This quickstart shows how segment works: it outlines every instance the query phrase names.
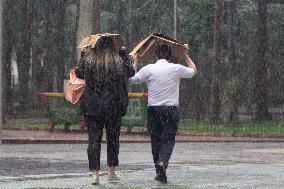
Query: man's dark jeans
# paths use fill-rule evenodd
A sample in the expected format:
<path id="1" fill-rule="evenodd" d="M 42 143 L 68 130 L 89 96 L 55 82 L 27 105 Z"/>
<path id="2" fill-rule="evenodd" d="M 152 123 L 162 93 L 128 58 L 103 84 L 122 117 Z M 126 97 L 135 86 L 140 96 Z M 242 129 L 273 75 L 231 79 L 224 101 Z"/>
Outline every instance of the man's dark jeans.
<path id="1" fill-rule="evenodd" d="M 100 170 L 100 165 L 101 145 L 103 133 L 103 129 L 105 126 L 106 131 L 107 149 L 107 165 L 110 167 L 114 166 L 118 166 L 119 160 L 118 161 L 119 147 L 119 140 L 121 125 L 121 117 L 113 116 L 97 116 L 85 115 L 84 117 L 85 119 L 88 131 L 89 141 L 88 149 L 87 149 L 89 164 L 89 169 L 92 170 Z"/>
<path id="2" fill-rule="evenodd" d="M 154 163 L 157 171 L 157 164 L 161 162 L 163 162 L 166 167 L 168 166 L 168 163 L 172 153 L 174 146 L 175 142 L 175 138 L 177 130 L 179 118 L 179 112 L 177 107 L 173 106 L 149 106 L 148 109 L 148 120 L 149 132 L 151 139 L 151 145 Z"/>

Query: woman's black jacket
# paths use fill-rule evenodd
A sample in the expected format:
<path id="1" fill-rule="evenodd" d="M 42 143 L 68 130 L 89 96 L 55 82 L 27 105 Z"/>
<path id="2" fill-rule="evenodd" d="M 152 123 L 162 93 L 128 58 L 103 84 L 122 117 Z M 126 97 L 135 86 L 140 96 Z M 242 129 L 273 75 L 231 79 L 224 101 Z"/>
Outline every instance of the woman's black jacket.
<path id="1" fill-rule="evenodd" d="M 101 81 L 97 80 L 95 74 L 91 68 L 85 64 L 85 57 L 81 58 L 80 62 L 78 66 L 75 70 L 76 76 L 81 79 L 85 79 L 86 87 L 84 92 L 80 100 L 80 104 L 81 110 L 84 115 L 95 115 L 99 116 L 103 115 L 118 116 L 125 116 L 128 104 L 128 78 L 129 78 L 135 75 L 135 72 L 128 54 L 126 51 L 120 51 L 120 55 L 123 61 L 123 73 L 118 75 L 117 79 L 105 80 Z"/>

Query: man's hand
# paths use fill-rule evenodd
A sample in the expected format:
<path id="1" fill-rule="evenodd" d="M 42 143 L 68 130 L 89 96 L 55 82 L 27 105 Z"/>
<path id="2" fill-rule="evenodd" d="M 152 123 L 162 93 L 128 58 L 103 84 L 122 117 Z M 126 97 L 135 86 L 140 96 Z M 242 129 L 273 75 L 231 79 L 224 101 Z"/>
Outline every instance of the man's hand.
<path id="1" fill-rule="evenodd" d="M 188 54 L 188 46 L 189 45 L 185 44 L 183 45 L 187 47 L 187 48 L 184 48 L 183 54 L 185 62 L 187 66 L 188 67 L 194 69 L 195 75 L 197 72 L 197 70 L 195 65 L 191 59 L 190 58 Z"/>
<path id="2" fill-rule="evenodd" d="M 189 47 L 188 44 L 184 44 L 184 46 L 187 48 L 183 48 L 183 54 L 184 58 L 188 53 L 188 51 Z"/>

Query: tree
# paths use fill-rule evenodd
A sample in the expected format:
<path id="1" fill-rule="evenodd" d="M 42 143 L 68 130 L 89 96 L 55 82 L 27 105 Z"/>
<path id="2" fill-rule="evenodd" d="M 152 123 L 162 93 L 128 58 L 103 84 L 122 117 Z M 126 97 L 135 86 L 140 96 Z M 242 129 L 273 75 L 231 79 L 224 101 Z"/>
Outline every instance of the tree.
<path id="1" fill-rule="evenodd" d="M 178 1 L 176 0 L 174 0 L 174 15 L 173 13 L 174 17 L 173 20 L 174 18 L 174 32 L 173 36 L 176 40 L 178 38 L 177 35 L 178 37 L 177 31 L 178 33 L 177 29 L 178 31 Z"/>
<path id="2" fill-rule="evenodd" d="M 112 14 L 111 15 L 111 21 L 109 25 L 108 30 L 110 32 L 121 34 L 122 31 L 123 33 L 123 26 L 127 24 L 123 23 L 126 21 L 124 14 L 127 14 L 127 11 L 124 10 L 126 6 L 126 2 L 122 1 L 124 0 L 119 0 L 113 1 L 109 0 L 111 1 L 108 1 L 108 5 L 107 6 L 111 8 L 110 10 Z"/>
<path id="3" fill-rule="evenodd" d="M 53 58 L 52 60 L 53 54 L 53 49 L 52 30 L 52 22 L 51 24 L 52 18 L 52 13 L 51 6 L 53 2 L 51 1 L 43 1 L 44 5 L 43 4 L 44 9 L 44 13 L 45 27 L 44 32 L 45 30 L 44 37 L 44 48 L 45 52 L 44 65 L 44 84 L 45 88 L 42 89 L 45 91 L 53 92 L 53 69 L 54 68 L 53 63 Z"/>
<path id="4" fill-rule="evenodd" d="M 2 47 L 3 42 L 2 44 L 2 37 L 3 31 L 1 28 L 0 33 L 0 74 L 1 72 L 0 81 L 0 108 L 1 106 L 0 113 L 0 144 L 2 144 L 2 121 L 3 123 L 2 114 L 3 116 L 2 107 L 2 62 L 3 64 L 2 59 L 2 53 L 3 55 L 2 49 L 3 45 Z M 2 29 L 2 22 L 3 4 L 3 0 L 0 0 L 0 26 Z"/>
<path id="5" fill-rule="evenodd" d="M 284 73 L 284 69 L 283 58 L 284 50 L 283 46 L 284 42 L 283 22 L 284 14 L 283 7 L 284 2 L 282 0 L 283 4 L 282 5 L 278 4 L 268 4 L 268 13 L 267 28 L 269 36 L 268 39 L 268 49 L 267 53 L 268 67 L 267 71 L 268 81 L 269 82 L 267 90 L 268 92 L 268 96 L 269 106 L 271 107 L 280 108 L 277 110 L 280 110 L 284 103 L 284 76 L 283 78 Z"/>
<path id="6" fill-rule="evenodd" d="M 256 111 L 256 119 L 259 120 L 267 120 L 270 118 L 268 110 L 268 100 L 267 96 L 268 96 L 267 90 L 268 82 L 268 78 L 267 71 L 268 73 L 267 51 L 268 42 L 267 25 L 267 0 L 259 0 L 258 2 L 258 6 L 257 29 L 257 51 L 255 59 L 256 59 L 255 74 L 255 92 L 256 106 L 257 104 Z"/>
<path id="7" fill-rule="evenodd" d="M 76 31 L 74 35 L 74 42 L 73 40 L 74 47 L 73 49 L 75 53 L 73 54 L 75 54 L 74 59 L 75 59 L 75 63 L 77 63 L 78 60 L 76 59 L 78 58 L 77 55 L 77 40 L 78 42 L 77 35 L 78 32 L 77 31 L 79 24 L 80 8 L 80 0 L 76 0 L 76 9 L 77 7 L 76 13 L 75 30 L 76 28 L 75 32 Z"/>
<path id="8" fill-rule="evenodd" d="M 228 80 L 229 84 L 227 87 L 228 92 L 227 92 L 229 100 L 229 107 L 228 121 L 231 122 L 235 122 L 237 119 L 238 108 L 237 103 L 237 94 L 238 80 L 237 76 L 236 63 L 236 51 L 235 47 L 236 41 L 236 2 L 233 0 L 229 0 L 231 1 L 227 1 L 228 31 L 228 61 L 230 66 L 229 67 L 229 75 L 230 79 Z"/>
<path id="9" fill-rule="evenodd" d="M 13 20 L 13 1 L 3 1 L 3 30 L 2 28 L 3 35 L 2 39 L 3 41 L 3 45 L 4 47 L 2 51 L 2 58 L 3 64 L 2 68 L 3 70 L 2 74 L 3 84 L 3 102 L 2 111 L 4 116 L 6 117 L 9 114 L 11 106 L 11 99 L 12 95 L 11 84 L 11 58 L 13 43 L 13 32 L 12 28 Z M 5 118 L 3 119 L 5 122 Z"/>
<path id="10" fill-rule="evenodd" d="M 221 108 L 222 104 L 221 97 L 222 77 L 221 56 L 221 27 L 223 11 L 223 0 L 216 0 L 215 3 L 215 9 L 214 24 L 213 29 L 214 27 L 213 38 L 213 49 L 214 53 L 213 58 L 213 66 L 212 71 L 213 77 L 211 85 L 211 104 L 210 121 L 214 123 L 215 122 L 217 122 L 221 120 L 220 113 L 221 115 Z"/>
<path id="11" fill-rule="evenodd" d="M 79 5 L 79 18 L 77 32 L 77 43 L 81 43 L 80 42 L 83 38 L 93 34 L 94 30 L 94 14 L 99 14 L 98 12 L 94 12 L 94 4 L 95 0 L 80 0 Z M 80 52 L 78 48 L 77 53 L 77 62 L 80 58 Z"/>
<path id="12" fill-rule="evenodd" d="M 57 6 L 57 10 L 56 12 L 57 18 L 55 26 L 56 30 L 55 35 L 55 42 L 56 48 L 55 55 L 55 62 L 54 60 L 56 71 L 56 85 L 55 90 L 58 92 L 63 92 L 64 79 L 65 63 L 64 57 L 65 41 L 65 33 L 64 29 L 65 15 L 65 5 L 64 0 L 58 0 L 57 2 L 56 0 Z"/>
<path id="13" fill-rule="evenodd" d="M 31 93 L 33 100 L 34 98 L 34 103 L 38 103 L 39 99 L 38 96 L 37 92 L 38 93 L 40 89 L 40 85 L 38 81 L 39 81 L 38 77 L 40 77 L 38 73 L 40 73 L 40 63 L 38 57 L 38 48 L 36 41 L 37 40 L 36 37 L 37 37 L 39 21 L 37 8 L 35 0 L 31 2 L 32 18 L 32 23 L 31 30 L 32 34 L 31 38 L 32 44 L 32 55 L 31 60 L 32 58 L 31 71 Z"/>
<path id="14" fill-rule="evenodd" d="M 138 39 L 139 31 L 138 20 L 135 19 L 131 19 L 129 26 L 129 34 L 128 43 L 130 48 L 134 48 L 136 42 L 137 42 L 139 38 Z M 138 4 L 137 0 L 129 0 L 129 5 L 128 3 L 129 9 L 130 10 L 135 10 L 139 4 Z M 131 18 L 132 11 L 130 11 L 128 16 Z"/>
<path id="15" fill-rule="evenodd" d="M 101 33 L 101 24 L 100 20 L 101 4 L 101 0 L 94 0 L 93 5 L 94 8 L 93 9 L 93 34 L 100 33 Z"/>
<path id="16" fill-rule="evenodd" d="M 190 80 L 185 80 L 180 83 L 180 108 L 183 115 L 187 115 L 193 113 L 195 119 L 198 120 L 206 119 L 208 114 L 210 113 L 210 106 L 207 105 L 210 104 L 210 83 L 212 79 L 212 74 L 211 69 L 212 65 L 211 61 L 209 61 L 212 57 L 212 44 L 213 22 L 214 12 L 209 10 L 214 10 L 214 4 L 203 1 L 179 1 L 180 14 L 179 15 L 181 21 L 180 24 L 181 25 L 180 40 L 188 43 L 190 47 L 190 55 L 192 59 L 196 65 L 198 69 L 198 73 L 195 77 Z"/>
<path id="17" fill-rule="evenodd" d="M 69 55 L 65 57 L 66 66 L 65 70 L 68 72 L 64 74 L 68 76 L 70 75 L 68 73 L 70 69 L 75 67 L 77 63 L 77 31 L 79 19 L 80 7 L 80 1 L 78 0 L 75 0 L 71 1 L 66 1 L 65 5 L 66 9 L 65 20 L 65 29 L 64 34 L 65 32 L 65 55 Z"/>
<path id="18" fill-rule="evenodd" d="M 31 17 L 30 0 L 21 0 L 23 1 L 19 1 L 19 32 L 18 36 L 17 57 L 17 61 L 19 76 L 19 91 L 20 109 L 23 111 L 27 109 L 30 99 L 29 100 L 29 95 L 30 69 L 30 63 L 31 41 Z"/>

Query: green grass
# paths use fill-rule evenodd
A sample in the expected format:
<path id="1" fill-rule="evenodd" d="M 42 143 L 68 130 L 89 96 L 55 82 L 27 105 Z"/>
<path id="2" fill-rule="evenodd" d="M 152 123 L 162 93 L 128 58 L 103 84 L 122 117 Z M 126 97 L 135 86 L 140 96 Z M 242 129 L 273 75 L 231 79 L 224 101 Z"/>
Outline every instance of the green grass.
<path id="1" fill-rule="evenodd" d="M 249 122 L 239 123 L 233 126 L 231 126 L 223 124 L 211 124 L 207 122 L 200 122 L 189 121 L 185 122 L 181 122 L 179 126 L 179 129 L 184 132 L 190 134 L 195 135 L 218 136 L 242 136 L 257 137 L 255 136 L 262 137 L 283 137 L 284 135 L 284 123 L 282 122 Z"/>
<path id="2" fill-rule="evenodd" d="M 179 125 L 179 131 L 183 133 L 191 135 L 204 136 L 237 136 L 260 137 L 284 137 L 284 122 L 247 122 L 239 123 L 233 126 L 229 126 L 221 123 L 219 124 L 211 124 L 207 122 L 185 121 L 181 121 Z M 8 128 L 29 129 L 48 129 L 48 126 L 46 122 L 42 122 L 31 120 L 23 120 L 13 119 L 8 121 Z M 64 129 L 64 124 L 58 124 L 53 128 L 60 129 Z M 80 129 L 75 123 L 68 128 L 73 129 Z"/>
<path id="3" fill-rule="evenodd" d="M 25 117 L 25 116 L 28 117 L 35 117 L 39 116 L 40 117 L 44 117 L 48 116 L 48 109 L 46 105 L 42 105 L 42 106 L 35 107 L 31 107 L 28 109 L 24 111 L 22 111 L 18 108 L 20 107 L 14 107 L 12 112 L 11 113 L 10 117 L 19 116 L 19 115 Z"/>
<path id="4" fill-rule="evenodd" d="M 9 120 L 8 123 L 8 128 L 26 129 L 48 129 L 49 127 L 47 123 L 48 122 L 38 122 L 26 120 Z M 64 124 L 58 124 L 54 126 L 54 128 L 59 129 L 64 129 Z M 75 129 L 80 128 L 76 125 L 72 125 L 68 127 L 71 129 Z"/>
<path id="5" fill-rule="evenodd" d="M 21 129 L 47 129 L 49 128 L 47 122 L 33 121 L 29 120 L 17 119 L 12 119 L 8 121 L 8 128 Z M 56 124 L 54 127 L 54 128 L 59 129 L 64 129 L 64 124 Z M 73 124 L 68 127 L 71 129 L 79 129 L 79 128 L 77 124 Z M 129 127 L 129 124 L 122 123 L 122 129 L 124 129 L 124 130 Z M 143 126 L 139 126 L 139 127 L 144 128 L 144 124 Z M 135 127 L 137 125 L 136 123 Z M 140 125 L 142 125 L 141 123 Z"/>

